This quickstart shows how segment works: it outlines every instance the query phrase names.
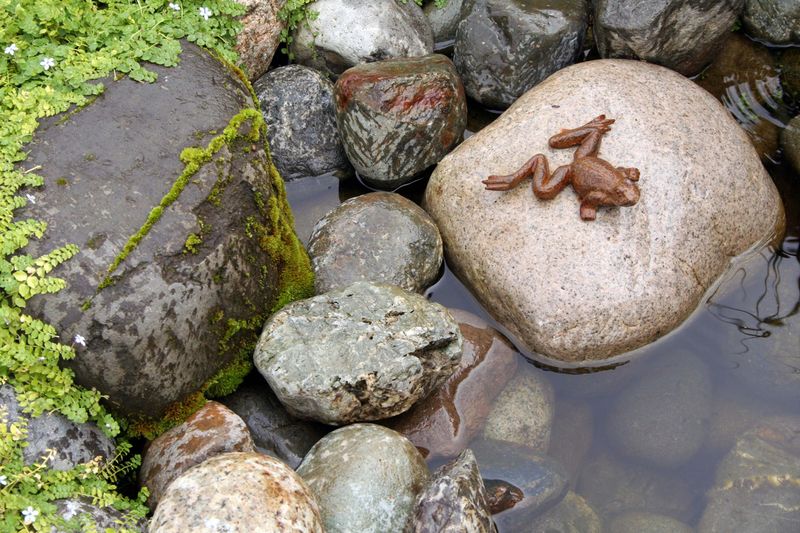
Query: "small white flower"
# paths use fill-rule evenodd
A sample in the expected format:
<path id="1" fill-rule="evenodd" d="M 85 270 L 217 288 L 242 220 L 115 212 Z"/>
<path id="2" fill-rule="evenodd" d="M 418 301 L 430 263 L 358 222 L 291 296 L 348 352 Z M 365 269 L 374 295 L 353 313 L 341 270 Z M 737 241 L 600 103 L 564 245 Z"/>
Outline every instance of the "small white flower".
<path id="1" fill-rule="evenodd" d="M 181 8 L 179 4 L 170 2 L 168 6 L 171 9 L 175 11 L 180 11 Z"/>
<path id="2" fill-rule="evenodd" d="M 54 66 L 55 66 L 55 61 L 54 59 L 49 57 L 45 57 L 40 61 L 40 65 L 44 68 L 45 71 Z"/>
<path id="3" fill-rule="evenodd" d="M 29 193 L 26 193 L 26 197 L 31 204 L 36 204 L 36 197 Z"/>
<path id="4" fill-rule="evenodd" d="M 212 12 L 209 8 L 204 6 L 199 8 L 199 12 L 200 16 L 207 20 L 214 14 Z"/>
<path id="5" fill-rule="evenodd" d="M 2 485 L 4 486 L 8 484 L 7 477 L 6 475 L 0 475 L 0 485 Z"/>
<path id="6" fill-rule="evenodd" d="M 85 347 L 86 345 L 86 338 L 79 334 L 74 335 L 74 342 L 81 345 Z"/>
<path id="7" fill-rule="evenodd" d="M 21 512 L 24 517 L 24 524 L 27 525 L 31 524 L 35 522 L 36 518 L 39 514 L 39 510 L 35 509 L 31 506 L 29 506 Z"/>
<path id="8" fill-rule="evenodd" d="M 38 361 L 42 362 L 45 361 L 45 357 L 40 357 L 39 356 Z"/>
<path id="9" fill-rule="evenodd" d="M 9 45 L 4 49 L 4 53 L 8 55 L 14 55 L 15 53 L 18 49 L 17 44 L 13 43 Z"/>
<path id="10" fill-rule="evenodd" d="M 74 501 L 69 501 L 66 505 L 66 512 L 62 513 L 62 517 L 66 520 L 70 520 L 79 513 L 80 507 L 78 503 Z"/>

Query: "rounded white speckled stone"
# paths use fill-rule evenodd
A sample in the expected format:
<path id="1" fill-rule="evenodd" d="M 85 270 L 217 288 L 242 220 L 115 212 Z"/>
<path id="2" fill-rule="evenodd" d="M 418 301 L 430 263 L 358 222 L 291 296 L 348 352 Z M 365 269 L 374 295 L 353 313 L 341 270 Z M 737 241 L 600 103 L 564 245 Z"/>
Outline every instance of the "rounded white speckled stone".
<path id="1" fill-rule="evenodd" d="M 170 484 L 160 501 L 150 524 L 150 533 L 221 533 L 271 533 L 277 531 L 295 531 L 322 533 L 323 529 L 318 507 L 305 483 L 293 470 L 277 459 L 256 453 L 233 452 L 216 456 L 190 469 Z"/>
<path id="2" fill-rule="evenodd" d="M 600 60 L 581 63 L 561 70 L 518 99 L 499 119 L 467 140 L 439 163 L 426 188 L 425 207 L 438 225 L 444 241 L 448 264 L 498 321 L 515 336 L 519 346 L 546 359 L 576 364 L 594 363 L 639 347 L 671 331 L 695 309 L 706 291 L 727 268 L 732 257 L 782 234 L 785 220 L 781 198 L 744 131 L 717 100 L 689 80 L 668 69 L 636 61 Z M 578 198 L 570 186 L 550 201 L 535 199 L 529 181 L 509 192 L 486 191 L 481 181 L 491 175 L 512 173 L 537 152 L 546 155 L 552 169 L 572 161 L 574 149 L 551 149 L 547 140 L 562 129 L 578 127 L 602 113 L 617 121 L 603 138 L 599 156 L 616 166 L 639 168 L 641 200 L 633 207 L 599 208 L 595 222 L 580 220 Z"/>
<path id="3" fill-rule="evenodd" d="M 423 458 L 410 441 L 395 431 L 373 424 L 353 424 L 334 431 L 318 442 L 307 454 L 297 471 L 301 475 L 313 492 L 319 504 L 326 533 L 381 533 L 406 531 L 413 516 L 416 498 L 428 483 L 430 474 Z"/>

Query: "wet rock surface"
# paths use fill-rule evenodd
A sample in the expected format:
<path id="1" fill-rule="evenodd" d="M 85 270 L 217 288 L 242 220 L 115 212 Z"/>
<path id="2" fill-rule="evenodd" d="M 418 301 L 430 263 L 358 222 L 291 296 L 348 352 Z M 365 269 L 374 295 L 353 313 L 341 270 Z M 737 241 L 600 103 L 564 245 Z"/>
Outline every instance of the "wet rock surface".
<path id="1" fill-rule="evenodd" d="M 683 523 L 670 517 L 653 513 L 630 511 L 621 514 L 613 519 L 609 525 L 608 529 L 608 533 L 693 533 L 694 529 Z"/>
<path id="2" fill-rule="evenodd" d="M 664 472 L 627 462 L 623 462 L 606 453 L 599 453 L 587 462 L 583 469 L 576 492 L 585 498 L 588 503 L 605 522 L 616 515 L 628 511 L 645 511 L 669 516 L 676 519 L 687 522 L 691 520 L 693 511 L 692 503 L 703 497 L 699 489 L 695 489 L 682 479 Z"/>
<path id="3" fill-rule="evenodd" d="M 745 31 L 750 35 L 775 45 L 800 44 L 800 6 L 795 0 L 745 0 L 745 6 L 742 18 Z"/>
<path id="4" fill-rule="evenodd" d="M 786 158 L 798 173 L 800 170 L 800 114 L 790 121 L 782 133 L 781 138 L 781 147 Z"/>
<path id="5" fill-rule="evenodd" d="M 800 99 L 800 48 L 791 47 L 783 50 L 780 56 L 781 77 L 783 86 L 789 94 L 793 96 L 796 100 Z"/>
<path id="6" fill-rule="evenodd" d="M 724 46 L 712 63 L 697 80 L 698 84 L 719 99 L 747 132 L 758 152 L 762 158 L 775 158 L 781 128 L 777 125 L 785 113 L 785 106 L 782 102 L 782 90 L 777 65 L 768 48 L 739 34 L 732 34 L 725 42 Z"/>
<path id="7" fill-rule="evenodd" d="M 440 228 L 449 265 L 487 310 L 516 337 L 517 345 L 541 357 L 577 364 L 595 363 L 647 343 L 673 329 L 693 311 L 707 289 L 727 268 L 730 258 L 783 232 L 784 216 L 778 193 L 746 135 L 715 98 L 683 77 L 662 67 L 632 61 L 598 60 L 567 67 L 524 96 L 500 118 L 463 143 L 437 165 L 426 190 L 425 207 Z M 532 197 L 528 185 L 507 192 L 486 191 L 481 181 L 490 175 L 513 172 L 535 153 L 544 153 L 553 168 L 572 160 L 574 151 L 549 149 L 547 138 L 564 128 L 576 128 L 602 112 L 617 120 L 602 142 L 600 156 L 615 165 L 632 165 L 641 171 L 641 199 L 632 207 L 601 209 L 595 222 L 581 221 L 576 196 L 571 189 L 546 202 Z"/>
<path id="8" fill-rule="evenodd" d="M 245 85 L 209 54 L 186 42 L 176 68 L 149 67 L 159 75 L 158 84 L 138 83 L 127 78 L 115 82 L 106 80 L 106 91 L 94 103 L 69 116 L 46 119 L 27 149 L 31 151 L 26 164 L 40 165 L 46 186 L 32 192 L 36 200 L 18 214 L 46 221 L 49 229 L 42 239 L 31 242 L 27 251 L 35 257 L 66 243 L 75 243 L 82 251 L 59 268 L 59 276 L 67 281 L 67 289 L 30 300 L 28 310 L 55 325 L 62 339 L 73 344 L 78 356 L 65 364 L 75 371 L 78 384 L 107 394 L 110 405 L 124 413 L 159 418 L 168 405 L 191 394 L 232 359 L 245 332 L 221 346 L 229 320 L 252 319 L 254 301 L 268 310 L 277 298 L 276 280 L 287 267 L 302 272 L 302 265 L 289 265 L 261 249 L 264 240 L 279 247 L 292 244 L 274 240 L 273 232 L 291 236 L 289 227 L 274 227 L 268 215 L 259 211 L 256 195 L 267 205 L 280 193 L 270 179 L 268 154 L 248 138 L 251 121 L 242 122 L 233 140 L 198 169 L 171 205 L 186 163 L 178 157 L 186 147 L 208 146 L 241 110 L 254 108 Z M 109 271 L 131 238 L 138 235 L 154 212 L 162 215 L 110 275 Z M 265 232 L 246 231 L 248 217 L 261 224 Z M 271 213 L 281 214 L 280 202 Z"/>
<path id="9" fill-rule="evenodd" d="M 47 466 L 52 469 L 62 471 L 69 470 L 80 464 L 89 462 L 98 457 L 108 460 L 114 456 L 115 446 L 114 441 L 108 437 L 93 423 L 74 423 L 58 412 L 44 413 L 40 416 L 33 418 L 23 412 L 18 402 L 14 388 L 8 384 L 1 384 L 0 389 L 0 407 L 6 411 L 8 425 L 22 420 L 26 421 L 27 434 L 25 438 L 28 444 L 23 451 L 23 458 L 26 465 L 31 465 L 47 458 Z"/>
<path id="10" fill-rule="evenodd" d="M 323 425 L 298 419 L 290 415 L 269 387 L 260 377 L 241 386 L 231 395 L 220 400 L 244 421 L 252 437 L 257 451 L 278 458 L 295 470 L 312 446 L 326 434 L 329 428 Z"/>
<path id="11" fill-rule="evenodd" d="M 686 353 L 675 353 L 656 361 L 646 376 L 622 392 L 617 399 L 606 423 L 608 436 L 620 452 L 639 461 L 663 468 L 677 467 L 687 462 L 699 451 L 707 436 L 711 411 L 712 389 L 710 372 L 705 363 L 693 355 Z"/>
<path id="12" fill-rule="evenodd" d="M 529 524 L 531 519 L 556 503 L 564 496 L 568 480 L 564 468 L 554 460 L 526 446 L 500 441 L 480 439 L 472 442 L 470 448 L 475 455 L 487 490 L 488 500 L 496 523 L 501 530 L 518 531 Z"/>
<path id="13" fill-rule="evenodd" d="M 468 14 L 458 25 L 453 59 L 469 96 L 487 107 L 496 109 L 509 107 L 518 97 L 556 71 L 573 63 L 580 53 L 588 19 L 586 4 L 581 0 L 532 0 L 524 2 L 513 0 L 476 0 Z"/>
<path id="14" fill-rule="evenodd" d="M 414 180 L 423 170 L 437 163 L 460 141 L 467 122 L 466 100 L 461 81 L 451 61 L 443 55 L 434 54 L 420 58 L 398 59 L 359 65 L 348 70 L 340 77 L 334 88 L 337 123 L 348 158 L 363 180 L 370 185 L 382 189 L 393 189 Z"/>
<path id="15" fill-rule="evenodd" d="M 326 533 L 348 532 L 381 533 L 392 531 L 403 531 L 412 524 L 416 499 L 428 483 L 430 474 L 422 457 L 408 440 L 392 430 L 372 424 L 354 424 L 336 430 L 325 437 L 312 448 L 297 471 L 314 493 L 320 507 Z"/>
<path id="16" fill-rule="evenodd" d="M 285 28 L 285 22 L 278 17 L 278 12 L 286 0 L 235 0 L 246 7 L 246 12 L 239 20 L 242 25 L 242 29 L 237 36 L 236 50 L 239 55 L 239 61 L 244 68 L 250 80 L 255 80 L 261 77 L 268 69 L 279 44 L 281 30 Z"/>
<path id="17" fill-rule="evenodd" d="M 169 485 L 151 520 L 149 533 L 183 533 L 189 531 L 200 533 L 238 532 L 269 533 L 276 531 L 299 531 L 320 533 L 324 531 L 318 506 L 305 482 L 291 469 L 279 460 L 261 454 L 236 452 L 218 455 L 190 469 Z"/>
<path id="18" fill-rule="evenodd" d="M 600 533 L 604 531 L 602 521 L 582 497 L 570 491 L 564 497 L 559 503 L 536 518 L 522 529 L 520 531 L 532 533 Z"/>
<path id="19" fill-rule="evenodd" d="M 417 533 L 451 532 L 456 533 L 492 533 L 496 531 L 488 506 L 485 488 L 473 453 L 469 450 L 465 450 L 454 460 L 444 465 L 435 472 L 428 487 L 418 496 L 412 530 Z"/>
<path id="20" fill-rule="evenodd" d="M 437 45 L 454 40 L 459 22 L 467 16 L 475 3 L 475 0 L 448 0 L 447 4 L 441 8 L 436 6 L 434 2 L 428 3 L 423 7 L 423 11 L 427 17 L 433 31 L 434 41 Z"/>
<path id="21" fill-rule="evenodd" d="M 357 282 L 346 288 L 290 304 L 274 315 L 265 326 L 254 355 L 255 365 L 290 413 L 299 417 L 334 424 L 387 418 L 402 413 L 439 386 L 454 372 L 461 358 L 462 338 L 457 324 L 442 305 L 429 302 L 424 297 L 390 285 Z"/>
<path id="22" fill-rule="evenodd" d="M 346 201 L 319 220 L 315 226 L 309 241 L 308 249 L 315 275 L 315 289 L 318 294 L 345 287 L 356 281 L 367 281 L 392 284 L 413 292 L 421 292 L 433 283 L 438 276 L 443 259 L 442 241 L 438 230 L 428 214 L 418 206 L 399 194 L 377 192 L 359 196 Z"/>
<path id="23" fill-rule="evenodd" d="M 554 412 L 555 401 L 553 388 L 541 372 L 530 364 L 524 363 L 497 398 L 485 422 L 482 433 L 482 438 L 499 440 L 521 444 L 543 453 L 547 452 L 549 445 Z"/>
<path id="24" fill-rule="evenodd" d="M 152 441 L 145 452 L 139 474 L 140 484 L 149 490 L 148 504 L 151 509 L 155 508 L 170 483 L 190 468 L 213 456 L 228 452 L 255 452 L 253 441 L 246 426 L 240 417 L 223 405 L 217 402 L 210 401 L 180 425 L 169 430 Z"/>
<path id="25" fill-rule="evenodd" d="M 713 58 L 732 29 L 743 7 L 744 0 L 703 0 L 691 2 L 680 0 L 668 0 L 656 2 L 638 2 L 634 0 L 596 0 L 594 4 L 594 35 L 600 55 L 605 58 L 636 58 L 663 65 L 688 76 L 698 74 Z"/>
<path id="26" fill-rule="evenodd" d="M 329 79 L 316 70 L 300 65 L 288 65 L 270 71 L 255 82 L 253 87 L 259 99 L 261 109 L 268 127 L 268 138 L 273 161 L 284 180 L 320 175 L 329 172 L 350 169 L 337 129 L 333 99 L 333 85 Z"/>
<path id="27" fill-rule="evenodd" d="M 739 531 L 745 533 L 788 533 L 797 531 L 800 521 L 800 419 L 796 417 L 769 418 L 740 437 L 734 447 L 718 466 L 715 485 L 709 493 L 707 506 L 697 528 L 698 533 L 721 533 L 725 531 Z"/>
<path id="28" fill-rule="evenodd" d="M 455 456 L 467 447 L 468 443 L 479 433 L 491 409 L 493 401 L 512 377 L 518 366 L 519 355 L 505 338 L 485 321 L 466 311 L 450 309 L 452 316 L 457 321 L 464 340 L 462 359 L 456 371 L 434 392 L 418 402 L 406 413 L 387 421 L 387 425 L 407 437 L 427 458 Z"/>
<path id="29" fill-rule="evenodd" d="M 400 3 L 395 0 L 316 0 L 308 8 L 318 13 L 316 19 L 300 26 L 294 34 L 291 49 L 298 63 L 310 66 L 331 76 L 337 76 L 349 68 L 358 64 L 392 58 L 424 56 L 433 52 L 433 36 L 431 28 L 420 7 L 413 2 Z"/>

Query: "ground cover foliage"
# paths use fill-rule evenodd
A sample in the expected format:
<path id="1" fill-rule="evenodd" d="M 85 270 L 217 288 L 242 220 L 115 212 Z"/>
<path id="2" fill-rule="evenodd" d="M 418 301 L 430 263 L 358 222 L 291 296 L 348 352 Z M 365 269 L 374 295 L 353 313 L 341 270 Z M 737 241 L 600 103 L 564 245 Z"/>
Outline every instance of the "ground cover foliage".
<path id="1" fill-rule="evenodd" d="M 49 274 L 80 251 L 70 242 L 40 257 L 29 257 L 24 250 L 30 239 L 42 237 L 47 227 L 41 220 L 17 220 L 14 211 L 35 200 L 30 191 L 43 183 L 35 168 L 26 168 L 23 147 L 31 140 L 40 119 L 83 106 L 104 89 L 101 78 L 126 75 L 137 81 L 152 82 L 156 77 L 144 62 L 167 66 L 177 65 L 182 38 L 208 48 L 229 62 L 237 62 L 233 49 L 239 25 L 235 17 L 244 13 L 244 7 L 230 0 L 181 0 L 174 2 L 158 0 L 110 0 L 105 2 L 86 0 L 0 0 L 0 205 L 0 383 L 14 386 L 23 412 L 31 416 L 55 411 L 76 422 L 94 421 L 111 438 L 121 433 L 118 421 L 102 407 L 100 393 L 75 386 L 72 371 L 59 367 L 59 361 L 75 357 L 74 345 L 83 339 L 61 339 L 53 327 L 25 313 L 26 301 L 35 295 L 56 292 L 65 286 L 63 281 Z M 83 497 L 100 506 L 111 506 L 129 513 L 129 519 L 114 530 L 136 530 L 136 520 L 146 515 L 145 492 L 133 499 L 119 495 L 116 485 L 120 475 L 137 469 L 140 458 L 128 456 L 131 445 L 119 439 L 116 456 L 107 462 L 96 460 L 65 472 L 49 469 L 49 456 L 27 467 L 22 460 L 27 428 L 24 419 L 8 424 L 8 413 L 0 412 L 0 531 L 49 531 L 53 524 L 65 531 L 91 531 L 97 528 L 84 515 L 67 521 L 55 515 L 55 499 Z"/>

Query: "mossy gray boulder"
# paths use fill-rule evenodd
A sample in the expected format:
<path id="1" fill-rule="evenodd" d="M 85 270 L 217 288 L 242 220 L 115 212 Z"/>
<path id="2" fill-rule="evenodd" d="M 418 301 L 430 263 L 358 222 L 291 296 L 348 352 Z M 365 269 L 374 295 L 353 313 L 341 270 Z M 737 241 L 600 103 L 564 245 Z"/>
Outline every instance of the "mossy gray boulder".
<path id="1" fill-rule="evenodd" d="M 26 149 L 30 152 L 26 166 L 36 166 L 46 182 L 44 188 L 28 191 L 32 199 L 20 215 L 45 221 L 49 225 L 43 239 L 31 243 L 27 250 L 33 257 L 70 242 L 79 245 L 81 253 L 58 270 L 69 286 L 57 294 L 31 299 L 29 311 L 55 325 L 63 342 L 74 345 L 78 356 L 69 363 L 79 384 L 100 390 L 114 408 L 127 414 L 159 417 L 172 404 L 211 384 L 209 380 L 252 346 L 267 314 L 282 303 L 311 289 L 310 264 L 294 233 L 282 183 L 271 162 L 265 143 L 263 121 L 246 83 L 234 71 L 194 45 L 184 43 L 179 65 L 172 69 L 150 66 L 159 75 L 156 84 L 139 84 L 127 78 L 105 80 L 106 91 L 83 110 L 45 120 Z M 218 381 L 220 392 L 232 384 Z"/>

